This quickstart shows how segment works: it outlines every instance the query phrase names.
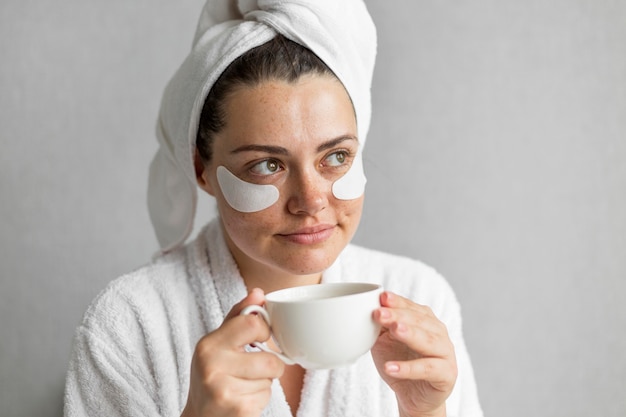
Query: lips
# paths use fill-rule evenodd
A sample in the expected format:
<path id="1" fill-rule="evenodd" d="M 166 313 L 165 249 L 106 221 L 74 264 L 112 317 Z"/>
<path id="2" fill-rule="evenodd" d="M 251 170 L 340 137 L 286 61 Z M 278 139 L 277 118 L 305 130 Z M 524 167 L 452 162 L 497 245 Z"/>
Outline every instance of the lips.
<path id="1" fill-rule="evenodd" d="M 334 233 L 335 225 L 319 225 L 317 226 L 304 228 L 288 233 L 278 235 L 293 243 L 309 245 L 320 243 L 326 241 Z"/>

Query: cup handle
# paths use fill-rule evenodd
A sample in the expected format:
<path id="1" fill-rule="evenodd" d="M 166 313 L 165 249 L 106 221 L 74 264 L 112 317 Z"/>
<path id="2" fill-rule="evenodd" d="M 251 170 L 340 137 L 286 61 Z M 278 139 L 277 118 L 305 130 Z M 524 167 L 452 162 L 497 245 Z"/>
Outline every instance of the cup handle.
<path id="1" fill-rule="evenodd" d="M 277 352 L 269 348 L 266 343 L 262 342 L 254 342 L 250 344 L 250 345 L 259 349 L 265 352 L 271 353 L 275 355 L 280 359 L 287 365 L 293 365 L 297 363 L 286 356 L 281 352 Z M 246 307 L 241 311 L 240 315 L 247 315 L 251 314 L 256 313 L 260 314 L 261 316 L 270 327 L 271 323 L 269 315 L 266 310 L 262 307 L 258 305 L 251 305 Z"/>

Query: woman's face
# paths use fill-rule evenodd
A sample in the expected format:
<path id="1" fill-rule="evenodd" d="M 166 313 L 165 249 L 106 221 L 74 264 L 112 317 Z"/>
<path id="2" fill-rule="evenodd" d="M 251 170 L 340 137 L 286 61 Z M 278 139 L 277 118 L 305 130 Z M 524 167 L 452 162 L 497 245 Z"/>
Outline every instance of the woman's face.
<path id="1" fill-rule="evenodd" d="M 343 86 L 331 76 L 305 76 L 296 82 L 266 81 L 255 87 L 240 87 L 230 94 L 226 102 L 226 125 L 214 139 L 212 159 L 205 167 L 197 163 L 198 184 L 216 199 L 227 242 L 244 278 L 265 276 L 275 278 L 291 275 L 317 275 L 330 266 L 355 233 L 361 216 L 363 199 L 362 192 L 352 199 L 342 200 L 335 197 L 331 186 L 350 169 L 359 148 L 355 116 L 351 102 Z M 269 201 L 259 206 L 258 201 L 244 202 L 243 207 L 226 198 L 235 193 L 226 182 L 218 180 L 218 166 L 223 174 L 228 169 L 235 183 L 246 187 L 251 184 L 263 194 L 269 189 L 275 192 Z"/>

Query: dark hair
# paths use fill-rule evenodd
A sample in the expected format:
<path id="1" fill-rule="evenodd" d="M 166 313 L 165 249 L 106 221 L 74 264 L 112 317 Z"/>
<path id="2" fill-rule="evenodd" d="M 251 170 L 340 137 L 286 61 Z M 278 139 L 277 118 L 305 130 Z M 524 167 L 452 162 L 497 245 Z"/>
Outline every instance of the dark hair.
<path id="1" fill-rule="evenodd" d="M 324 62 L 311 51 L 305 47 L 279 34 L 270 41 L 247 52 L 233 61 L 220 76 L 211 89 L 205 101 L 200 118 L 196 140 L 196 147 L 201 158 L 206 162 L 210 161 L 212 157 L 212 143 L 214 135 L 219 132 L 225 125 L 225 116 L 224 101 L 230 93 L 240 86 L 254 87 L 262 82 L 272 80 L 280 80 L 292 83 L 296 81 L 305 74 L 311 74 L 336 76 Z"/>

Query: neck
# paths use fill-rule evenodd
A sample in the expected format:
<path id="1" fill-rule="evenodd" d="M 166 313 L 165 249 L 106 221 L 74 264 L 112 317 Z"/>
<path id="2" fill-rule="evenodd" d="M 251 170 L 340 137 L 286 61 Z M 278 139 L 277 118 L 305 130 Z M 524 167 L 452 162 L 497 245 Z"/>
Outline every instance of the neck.
<path id="1" fill-rule="evenodd" d="M 321 273 L 317 274 L 307 275 L 277 274 L 275 270 L 271 270 L 266 273 L 259 273 L 257 271 L 253 274 L 240 271 L 244 280 L 246 286 L 249 291 L 255 288 L 261 288 L 266 294 L 275 291 L 286 288 L 307 285 L 317 284 L 321 282 Z"/>

